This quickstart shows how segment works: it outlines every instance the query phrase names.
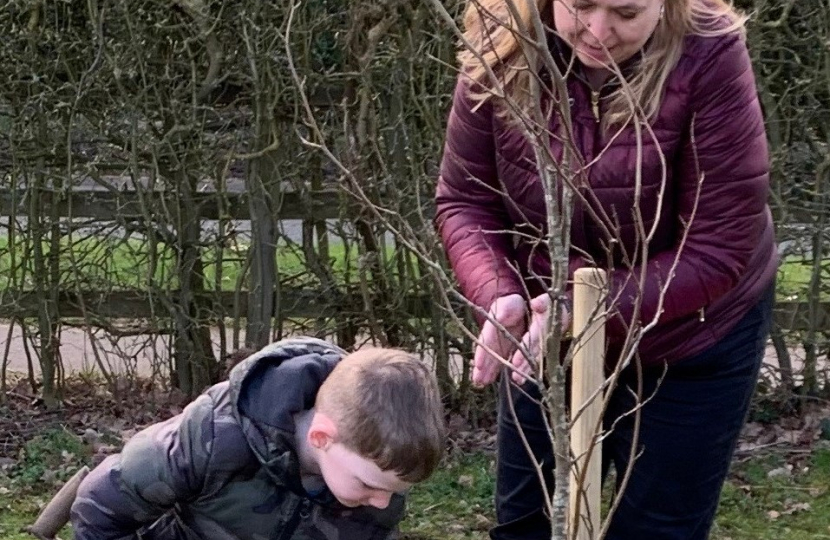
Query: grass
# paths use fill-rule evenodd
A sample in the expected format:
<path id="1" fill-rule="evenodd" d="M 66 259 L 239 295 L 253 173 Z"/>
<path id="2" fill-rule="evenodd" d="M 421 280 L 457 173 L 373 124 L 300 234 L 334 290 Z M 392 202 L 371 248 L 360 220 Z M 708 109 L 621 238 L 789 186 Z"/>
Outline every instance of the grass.
<path id="1" fill-rule="evenodd" d="M 718 514 L 710 540 L 809 540 L 830 539 L 830 448 L 825 447 L 814 452 L 801 467 L 793 470 L 791 475 L 769 476 L 770 471 L 783 471 L 786 463 L 782 454 L 771 454 L 734 465 L 732 473 L 723 490 Z M 403 529 L 420 538 L 463 540 L 486 538 L 486 529 L 492 524 L 493 462 L 491 456 L 473 455 L 453 460 L 426 483 L 413 488 L 409 515 Z"/>
<path id="2" fill-rule="evenodd" d="M 22 457 L 18 462 L 15 476 L 16 484 L 24 486 L 33 486 L 47 479 L 51 482 L 60 482 L 69 478 L 75 469 L 83 465 L 87 453 L 87 449 L 79 438 L 72 433 L 64 429 L 50 429 L 30 440 L 23 448 Z"/>
<path id="3" fill-rule="evenodd" d="M 62 239 L 59 258 L 61 281 L 68 283 L 105 283 L 117 289 L 146 288 L 148 283 L 162 284 L 166 287 L 174 288 L 178 285 L 175 273 L 175 252 L 170 248 L 158 243 L 153 249 L 147 242 L 137 239 L 129 239 L 88 237 L 74 241 L 70 247 L 67 238 Z M 219 251 L 211 246 L 202 250 L 206 287 L 212 291 L 217 279 L 217 274 L 221 269 L 220 290 L 234 290 L 240 277 L 244 275 L 247 245 L 223 248 L 222 261 L 218 261 Z M 9 246 L 8 237 L 0 236 L 0 290 L 8 288 L 31 288 L 34 284 L 34 265 L 30 247 L 18 245 L 13 249 Z M 276 259 L 277 267 L 284 277 L 294 281 L 309 280 L 310 275 L 304 254 L 297 246 L 280 243 L 277 248 Z M 356 248 L 347 249 L 344 244 L 332 242 L 329 248 L 329 261 L 332 274 L 342 277 L 357 268 L 359 255 Z M 44 245 L 44 252 L 48 252 L 48 246 Z"/>
<path id="4" fill-rule="evenodd" d="M 59 261 L 62 282 L 69 283 L 104 283 L 116 289 L 144 289 L 150 283 L 169 288 L 178 287 L 175 272 L 175 255 L 172 249 L 158 243 L 153 250 L 145 241 L 133 238 L 124 239 L 113 237 L 87 237 L 75 240 L 70 248 L 67 238 L 63 236 Z M 214 247 L 205 247 L 202 252 L 205 266 L 206 289 L 213 290 L 217 275 L 221 269 L 220 290 L 234 290 L 240 277 L 245 271 L 244 266 L 248 245 L 240 244 L 223 249 L 221 262 L 217 260 L 219 253 Z M 0 236 L 0 289 L 33 287 L 33 265 L 30 247 L 18 245 L 12 251 L 6 236 Z M 778 299 L 804 301 L 807 297 L 813 262 L 791 255 L 780 266 L 778 276 Z M 295 286 L 316 285 L 301 250 L 296 246 L 280 242 L 277 247 L 276 264 L 284 279 Z M 359 252 L 353 245 L 348 248 L 341 242 L 331 242 L 329 249 L 329 264 L 334 277 L 348 282 L 347 274 L 353 274 L 359 266 Z M 389 246 L 386 257 L 393 273 L 397 271 L 394 261 L 394 250 Z M 829 260 L 824 263 L 823 280 L 828 281 Z M 409 271 L 417 277 L 417 267 Z"/>
<path id="5" fill-rule="evenodd" d="M 799 301 L 804 302 L 809 298 L 809 286 L 813 269 L 813 262 L 797 256 L 790 256 L 779 266 L 777 291 L 779 300 Z M 830 281 L 830 260 L 823 260 L 822 265 L 822 272 L 820 276 L 824 285 L 822 293 L 822 300 L 830 299 L 829 287 L 827 285 Z"/>
<path id="6" fill-rule="evenodd" d="M 830 449 L 825 448 L 816 451 L 802 466 L 792 471 L 792 475 L 786 474 L 769 478 L 769 472 L 787 470 L 781 456 L 770 455 L 736 467 L 737 477 L 728 482 L 723 491 L 720 507 L 712 540 L 807 540 L 830 539 Z"/>
<path id="7" fill-rule="evenodd" d="M 31 525 L 43 504 L 49 500 L 45 494 L 38 495 L 28 494 L 17 494 L 4 493 L 0 486 L 0 538 L 7 540 L 33 540 L 34 537 L 22 531 L 23 527 Z M 65 526 L 58 535 L 62 539 L 72 538 L 70 526 Z"/>
<path id="8" fill-rule="evenodd" d="M 465 540 L 486 537 L 486 531 L 492 525 L 493 515 L 492 511 L 494 462 L 492 456 L 481 454 L 472 454 L 453 458 L 427 481 L 414 487 L 410 494 L 408 516 L 401 529 L 415 537 L 454 540 Z"/>
<path id="9" fill-rule="evenodd" d="M 786 470 L 786 452 L 765 454 L 742 463 L 735 463 L 730 478 L 724 488 L 716 522 L 710 540 L 811 540 L 830 539 L 830 447 L 824 446 L 807 455 L 786 475 L 768 474 Z M 494 462 L 491 454 L 475 453 L 452 456 L 431 479 L 414 487 L 410 495 L 408 516 L 402 526 L 405 539 L 468 540 L 485 538 L 494 518 L 492 510 Z M 30 536 L 20 532 L 21 527 L 32 523 L 42 506 L 57 489 L 57 483 L 44 487 L 43 472 L 58 469 L 63 478 L 80 464 L 82 449 L 77 440 L 63 432 L 52 430 L 27 445 L 22 464 L 0 476 L 0 538 L 11 540 L 31 540 Z M 71 538 L 71 532 L 65 528 L 60 537 Z"/>
<path id="10" fill-rule="evenodd" d="M 33 523 L 41 509 L 50 498 L 70 476 L 88 460 L 88 450 L 77 436 L 67 430 L 58 428 L 47 430 L 26 443 L 14 468 L 3 467 L 0 471 L 0 538 L 7 540 L 32 540 L 33 537 L 21 531 L 23 527 Z M 71 538 L 70 527 L 65 527 L 59 535 L 63 538 Z"/>

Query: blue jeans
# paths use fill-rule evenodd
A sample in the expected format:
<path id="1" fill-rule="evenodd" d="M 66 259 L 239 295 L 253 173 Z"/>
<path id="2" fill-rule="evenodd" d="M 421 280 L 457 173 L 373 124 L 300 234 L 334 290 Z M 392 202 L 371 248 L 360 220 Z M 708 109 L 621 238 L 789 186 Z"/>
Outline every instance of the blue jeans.
<path id="1" fill-rule="evenodd" d="M 774 291 L 772 286 L 763 297 L 722 340 L 706 350 L 667 368 L 644 368 L 642 374 L 643 396 L 653 396 L 642 408 L 638 438 L 638 456 L 605 540 L 706 540 L 711 527 L 739 433 L 745 421 L 758 376 L 771 319 Z M 550 526 L 537 473 L 520 438 L 507 400 L 512 398 L 517 416 L 537 460 L 542 463 L 548 485 L 552 485 L 553 454 L 548 432 L 543 423 L 537 394 L 528 396 L 514 387 L 507 391 L 507 377 L 502 377 L 499 408 L 496 501 L 497 526 L 489 532 L 493 540 L 541 540 L 550 538 Z M 622 416 L 634 407 L 636 400 L 629 390 L 637 390 L 639 375 L 631 367 L 622 376 L 605 416 L 606 430 L 616 421 L 613 431 L 603 442 L 603 463 L 605 472 L 612 463 L 617 471 L 625 471 L 629 465 L 634 427 L 634 415 Z"/>

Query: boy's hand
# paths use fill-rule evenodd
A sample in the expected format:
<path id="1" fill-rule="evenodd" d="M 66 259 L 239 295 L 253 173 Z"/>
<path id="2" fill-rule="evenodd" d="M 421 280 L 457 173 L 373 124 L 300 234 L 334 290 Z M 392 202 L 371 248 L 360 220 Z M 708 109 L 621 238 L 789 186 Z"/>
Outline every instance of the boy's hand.
<path id="1" fill-rule="evenodd" d="M 489 319 L 495 319 L 517 340 L 525 332 L 528 307 L 524 298 L 518 294 L 511 294 L 495 299 L 490 308 L 490 317 L 483 326 L 478 338 L 474 354 L 472 380 L 473 384 L 480 387 L 490 384 L 496 380 L 501 369 L 503 361 L 508 361 L 516 348 L 511 339 L 495 324 Z"/>

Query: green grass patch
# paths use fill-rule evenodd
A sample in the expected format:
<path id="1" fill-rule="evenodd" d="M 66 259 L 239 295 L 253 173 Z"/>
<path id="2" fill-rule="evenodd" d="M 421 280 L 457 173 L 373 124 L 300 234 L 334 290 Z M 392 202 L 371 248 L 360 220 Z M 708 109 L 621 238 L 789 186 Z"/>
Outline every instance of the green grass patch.
<path id="1" fill-rule="evenodd" d="M 112 237 L 87 237 L 71 242 L 64 236 L 59 247 L 58 262 L 60 280 L 69 290 L 76 282 L 84 289 L 103 284 L 116 289 L 145 289 L 152 286 L 173 289 L 179 287 L 176 272 L 176 254 L 172 248 L 160 243 L 153 245 L 136 238 L 123 239 Z M 245 280 L 248 245 L 239 244 L 220 250 L 215 245 L 201 248 L 206 290 L 215 290 L 218 276 L 219 290 L 234 290 L 241 279 Z M 18 241 L 11 247 L 7 236 L 0 236 L 0 290 L 11 288 L 30 289 L 35 286 L 36 278 L 32 243 Z M 297 245 L 280 242 L 277 247 L 275 261 L 283 282 L 296 287 L 318 285 L 302 250 Z M 356 246 L 332 241 L 325 257 L 320 263 L 329 269 L 334 278 L 343 282 L 355 281 L 360 255 Z M 395 273 L 398 269 L 394 262 L 394 249 L 389 247 L 386 254 L 386 263 L 390 272 Z M 44 257 L 48 259 L 49 245 L 43 244 Z M 412 275 L 417 275 L 417 269 L 411 268 Z"/>
<path id="2" fill-rule="evenodd" d="M 20 451 L 17 462 L 14 466 L 4 466 L 0 471 L 0 538 L 7 540 L 32 540 L 32 536 L 22 531 L 23 527 L 33 524 L 40 511 L 66 480 L 88 461 L 89 451 L 79 437 L 64 429 L 58 428 L 46 430 L 28 441 Z M 71 539 L 70 527 L 66 526 L 58 536 Z"/>
<path id="3" fill-rule="evenodd" d="M 802 464 L 789 470 L 785 454 L 769 454 L 736 464 L 723 490 L 717 519 L 710 536 L 711 540 L 801 540 L 830 539 L 830 449 L 818 449 Z M 413 488 L 408 517 L 402 529 L 416 538 L 463 540 L 484 538 L 494 519 L 492 504 L 493 488 L 493 456 L 473 455 L 453 460 L 426 483 Z"/>
<path id="4" fill-rule="evenodd" d="M 813 269 L 813 262 L 796 256 L 790 256 L 783 261 L 778 270 L 777 283 L 777 295 L 779 300 L 794 301 L 806 301 L 809 296 L 809 290 Z M 822 300 L 830 300 L 830 260 L 823 260 L 820 277 L 824 285 L 822 295 Z"/>
<path id="5" fill-rule="evenodd" d="M 768 453 L 735 465 L 722 493 L 721 502 L 710 540 L 811 540 L 830 539 L 830 448 L 821 448 L 800 459 L 792 459 L 793 453 Z M 488 529 L 493 525 L 494 459 L 493 454 L 476 453 L 465 455 L 454 455 L 427 481 L 414 487 L 410 494 L 407 517 L 402 525 L 403 539 L 466 540 L 486 538 Z M 67 461 L 67 454 L 83 453 L 76 436 L 57 430 L 45 434 L 27 445 L 22 461 L 15 467 L 0 474 L 0 538 L 12 540 L 31 540 L 20 528 L 33 522 L 41 508 L 58 489 L 59 482 L 53 480 L 48 484 L 43 481 L 44 471 L 57 470 L 70 474 L 79 464 L 75 457 Z M 71 532 L 64 528 L 61 537 L 71 539 Z"/>
<path id="6" fill-rule="evenodd" d="M 76 470 L 84 464 L 89 454 L 89 450 L 79 437 L 64 429 L 51 429 L 27 442 L 21 452 L 21 457 L 11 479 L 17 484 L 29 487 L 34 487 L 43 482 L 47 484 L 64 481 L 73 475 Z"/>
<path id="7" fill-rule="evenodd" d="M 717 519 L 711 538 L 715 540 L 805 540 L 830 539 L 830 449 L 819 449 L 802 465 L 789 469 L 783 459 L 772 457 L 762 458 L 743 465 L 736 466 L 734 477 L 726 485 L 723 491 Z"/>
<path id="8" fill-rule="evenodd" d="M 29 493 L 6 493 L 0 484 L 0 538 L 7 540 L 33 540 L 34 536 L 22 531 L 23 527 L 31 525 L 34 521 L 43 505 L 50 500 L 48 496 Z M 64 540 L 72 538 L 71 527 L 66 525 L 57 535 Z"/>
<path id="9" fill-rule="evenodd" d="M 427 481 L 412 488 L 408 509 L 408 514 L 401 530 L 415 538 L 428 538 L 454 540 L 480 539 L 487 536 L 486 532 L 493 523 L 494 463 L 493 456 L 478 454 L 453 457 Z"/>
<path id="10" fill-rule="evenodd" d="M 58 257 L 61 282 L 69 289 L 79 282 L 82 288 L 89 288 L 91 284 L 104 284 L 115 289 L 146 289 L 152 286 L 173 289 L 178 287 L 176 272 L 176 256 L 173 249 L 159 242 L 152 246 L 146 241 L 135 238 L 88 236 L 71 241 L 66 237 L 62 237 Z M 246 271 L 245 264 L 248 246 L 244 244 L 234 244 L 219 251 L 216 246 L 204 246 L 201 251 L 204 268 L 206 289 L 213 291 L 219 274 L 219 290 L 234 290 Z M 11 288 L 31 289 L 35 282 L 32 243 L 18 240 L 12 249 L 7 236 L 0 236 L 0 290 Z M 804 302 L 808 296 L 813 262 L 791 255 L 780 265 L 778 273 L 778 299 Z M 297 245 L 282 241 L 277 245 L 276 264 L 284 283 L 297 287 L 318 285 L 302 251 Z M 336 280 L 344 283 L 356 281 L 360 255 L 355 245 L 331 241 L 325 263 Z M 385 263 L 391 276 L 399 274 L 394 247 L 386 246 Z M 417 279 L 419 271 L 411 259 L 404 267 L 410 277 Z M 823 278 L 826 283 L 830 279 L 830 260 L 824 262 Z M 43 244 L 44 255 L 48 257 L 49 245 Z"/>

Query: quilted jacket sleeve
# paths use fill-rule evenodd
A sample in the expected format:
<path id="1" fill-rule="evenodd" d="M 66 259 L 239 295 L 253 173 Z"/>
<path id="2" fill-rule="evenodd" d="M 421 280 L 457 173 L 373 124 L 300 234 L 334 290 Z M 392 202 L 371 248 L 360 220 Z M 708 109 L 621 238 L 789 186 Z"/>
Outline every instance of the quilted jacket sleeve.
<path id="1" fill-rule="evenodd" d="M 766 202 L 769 184 L 768 152 L 763 120 L 748 52 L 743 38 L 735 33 L 717 38 L 717 44 L 709 46 L 692 60 L 697 67 L 689 73 L 691 121 L 682 152 L 673 166 L 676 185 L 678 217 L 678 237 L 674 248 L 655 255 L 647 264 L 642 301 L 641 321 L 648 322 L 659 312 L 661 322 L 669 321 L 693 314 L 730 291 L 748 270 L 747 266 L 763 234 L 768 222 Z M 612 277 L 612 298 L 617 298 L 617 308 L 621 316 L 609 320 L 609 336 L 613 339 L 624 335 L 626 322 L 630 321 L 639 289 L 638 279 L 640 268 L 632 270 L 617 270 Z M 661 307 L 659 302 L 661 289 L 672 278 Z"/>
<path id="2" fill-rule="evenodd" d="M 90 473 L 81 485 L 71 511 L 71 519 L 76 540 L 98 540 L 133 539 L 140 528 L 154 522 L 177 503 L 191 500 L 201 492 L 213 450 L 214 430 L 212 399 L 203 394 L 185 409 L 182 414 L 148 428 L 133 437 L 125 446 L 121 454 L 111 456 Z"/>
<path id="3" fill-rule="evenodd" d="M 494 114 L 489 101 L 476 109 L 467 94 L 469 85 L 460 78 L 456 87 L 448 124 L 436 195 L 436 223 L 451 265 L 464 296 L 486 311 L 495 298 L 512 293 L 523 294 L 521 280 L 515 270 L 512 229 L 513 225 L 507 214 L 497 173 L 492 123 Z"/>

